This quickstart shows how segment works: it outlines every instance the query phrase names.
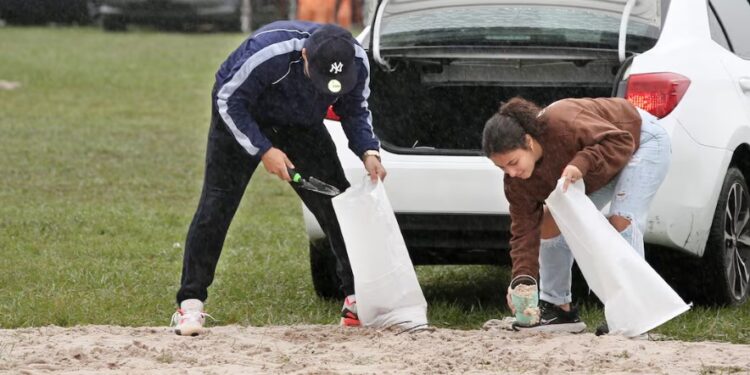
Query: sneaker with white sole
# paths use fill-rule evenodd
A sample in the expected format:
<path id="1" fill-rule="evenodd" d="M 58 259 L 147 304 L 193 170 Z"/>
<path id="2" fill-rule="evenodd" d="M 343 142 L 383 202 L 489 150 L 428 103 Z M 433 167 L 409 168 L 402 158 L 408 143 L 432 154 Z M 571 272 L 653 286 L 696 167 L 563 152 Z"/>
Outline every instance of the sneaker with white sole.
<path id="1" fill-rule="evenodd" d="M 188 336 L 197 336 L 203 333 L 206 316 L 211 317 L 203 311 L 203 302 L 197 299 L 189 299 L 181 302 L 180 307 L 173 315 L 171 325 L 175 326 L 175 332 L 177 335 Z"/>
<path id="2" fill-rule="evenodd" d="M 515 323 L 513 325 L 513 329 L 517 331 L 555 332 L 580 333 L 584 331 L 587 326 L 580 318 L 576 307 L 571 305 L 570 310 L 566 312 L 557 306 L 544 300 L 539 300 L 540 316 L 540 320 L 538 324 L 527 326 Z"/>
<path id="3" fill-rule="evenodd" d="M 344 304 L 342 308 L 341 319 L 340 325 L 348 327 L 357 327 L 361 325 L 357 312 L 356 299 L 355 295 L 350 295 L 345 298 Z"/>

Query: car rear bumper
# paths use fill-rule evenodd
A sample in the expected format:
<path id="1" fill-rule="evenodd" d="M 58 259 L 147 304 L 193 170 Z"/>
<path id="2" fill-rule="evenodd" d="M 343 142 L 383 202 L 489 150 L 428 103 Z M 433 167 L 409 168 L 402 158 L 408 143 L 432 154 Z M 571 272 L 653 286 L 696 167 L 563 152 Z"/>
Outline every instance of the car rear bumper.
<path id="1" fill-rule="evenodd" d="M 506 215 L 476 214 L 452 214 L 396 213 L 395 215 L 413 264 L 418 265 L 453 264 L 509 264 L 509 239 L 510 217 Z M 323 239 L 324 235 L 311 213 L 304 207 L 304 215 L 308 230 L 309 240 L 314 241 Z"/>
<path id="2" fill-rule="evenodd" d="M 443 264 L 508 264 L 510 261 L 508 253 L 510 219 L 508 215 L 454 214 L 409 214 L 397 213 L 396 217 L 406 245 L 409 251 L 412 261 L 416 265 Z"/>

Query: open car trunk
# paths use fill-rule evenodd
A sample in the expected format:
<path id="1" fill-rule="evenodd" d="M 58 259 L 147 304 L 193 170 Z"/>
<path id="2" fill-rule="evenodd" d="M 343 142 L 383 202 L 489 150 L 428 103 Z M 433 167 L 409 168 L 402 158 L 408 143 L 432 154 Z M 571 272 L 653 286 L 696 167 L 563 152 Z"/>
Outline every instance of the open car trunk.
<path id="1" fill-rule="evenodd" d="M 577 97 L 600 97 L 613 95 L 621 66 L 615 53 L 593 57 L 561 58 L 463 59 L 424 58 L 405 57 L 389 59 L 393 71 L 385 71 L 372 61 L 370 107 L 373 114 L 375 132 L 382 142 L 384 149 L 394 153 L 476 155 L 480 153 L 482 131 L 485 123 L 497 110 L 501 102 L 518 95 L 544 106 L 562 98 Z"/>

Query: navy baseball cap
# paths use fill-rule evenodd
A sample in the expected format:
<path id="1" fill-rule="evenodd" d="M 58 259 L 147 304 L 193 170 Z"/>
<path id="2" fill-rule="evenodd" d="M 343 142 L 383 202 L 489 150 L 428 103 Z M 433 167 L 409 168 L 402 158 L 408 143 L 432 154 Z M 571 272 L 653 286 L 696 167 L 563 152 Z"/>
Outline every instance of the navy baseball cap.
<path id="1" fill-rule="evenodd" d="M 348 31 L 336 25 L 327 24 L 314 31 L 306 41 L 304 46 L 308 60 L 308 71 L 315 88 L 324 93 L 334 95 L 342 95 L 352 90 L 357 83 L 357 68 L 355 61 L 354 39 Z"/>

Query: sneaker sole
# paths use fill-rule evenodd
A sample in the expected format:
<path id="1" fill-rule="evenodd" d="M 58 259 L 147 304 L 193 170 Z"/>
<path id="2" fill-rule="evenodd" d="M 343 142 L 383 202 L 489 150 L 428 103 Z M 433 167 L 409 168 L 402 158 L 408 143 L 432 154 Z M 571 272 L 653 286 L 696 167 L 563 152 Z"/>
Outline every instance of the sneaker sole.
<path id="1" fill-rule="evenodd" d="M 185 333 L 187 334 L 180 333 L 182 332 L 179 330 L 175 330 L 176 335 L 181 336 L 193 336 L 191 337 L 199 336 L 199 333 L 197 332 L 193 332 L 189 334 Z"/>
<path id="2" fill-rule="evenodd" d="M 512 327 L 514 331 L 543 332 L 553 332 L 574 333 L 572 334 L 580 333 L 586 330 L 587 326 L 584 322 L 580 322 L 576 323 L 552 324 L 544 325 L 540 325 L 527 327 L 514 324 Z"/>
<path id="3" fill-rule="evenodd" d="M 180 336 L 190 336 L 194 337 L 199 335 L 203 333 L 203 328 L 201 327 L 186 327 L 188 328 L 179 329 L 175 329 L 175 333 Z"/>

